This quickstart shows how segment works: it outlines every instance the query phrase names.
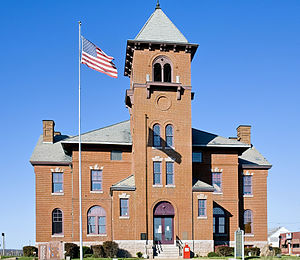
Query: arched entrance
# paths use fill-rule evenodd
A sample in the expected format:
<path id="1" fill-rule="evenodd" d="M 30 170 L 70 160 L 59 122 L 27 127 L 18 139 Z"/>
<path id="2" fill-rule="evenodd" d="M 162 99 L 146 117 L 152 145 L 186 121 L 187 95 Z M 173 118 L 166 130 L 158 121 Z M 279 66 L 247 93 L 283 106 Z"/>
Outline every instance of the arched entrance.
<path id="1" fill-rule="evenodd" d="M 153 225 L 154 231 L 153 229 L 154 238 L 153 236 L 154 243 L 159 244 L 173 244 L 174 242 L 174 217 L 175 213 L 174 208 L 171 203 L 164 201 L 159 203 L 154 207 L 153 218 Z"/>

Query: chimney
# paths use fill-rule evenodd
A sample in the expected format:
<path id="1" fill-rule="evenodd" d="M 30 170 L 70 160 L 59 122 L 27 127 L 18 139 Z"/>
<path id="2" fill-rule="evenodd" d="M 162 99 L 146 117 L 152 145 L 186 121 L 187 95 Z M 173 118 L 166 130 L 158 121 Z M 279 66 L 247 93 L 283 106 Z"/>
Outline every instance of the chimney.
<path id="1" fill-rule="evenodd" d="M 43 120 L 43 142 L 46 143 L 53 143 L 54 139 L 54 128 L 55 124 L 53 120 Z"/>
<path id="2" fill-rule="evenodd" d="M 237 127 L 237 140 L 247 144 L 251 145 L 251 126 L 249 125 L 241 125 Z"/>

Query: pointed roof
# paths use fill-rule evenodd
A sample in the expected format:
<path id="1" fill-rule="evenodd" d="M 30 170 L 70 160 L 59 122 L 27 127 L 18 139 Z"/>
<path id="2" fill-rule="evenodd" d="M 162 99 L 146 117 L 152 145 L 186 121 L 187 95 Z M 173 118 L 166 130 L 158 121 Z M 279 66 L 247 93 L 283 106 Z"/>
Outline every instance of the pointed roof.
<path id="1" fill-rule="evenodd" d="M 172 22 L 161 9 L 158 4 L 155 10 L 135 38 L 135 40 L 140 41 L 162 42 L 183 43 L 188 43 L 188 40 L 184 36 Z"/>
<path id="2" fill-rule="evenodd" d="M 130 175 L 130 176 L 111 186 L 111 190 L 134 190 L 136 189 L 135 184 L 135 179 L 134 175 Z"/>

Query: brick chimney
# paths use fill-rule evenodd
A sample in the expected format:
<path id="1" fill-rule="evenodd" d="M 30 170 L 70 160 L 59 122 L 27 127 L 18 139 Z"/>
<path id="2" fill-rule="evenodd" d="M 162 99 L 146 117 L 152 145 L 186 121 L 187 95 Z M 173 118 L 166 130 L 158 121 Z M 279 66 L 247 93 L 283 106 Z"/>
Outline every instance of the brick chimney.
<path id="1" fill-rule="evenodd" d="M 250 145 L 251 143 L 251 126 L 249 125 L 241 125 L 237 127 L 237 140 Z"/>
<path id="2" fill-rule="evenodd" d="M 54 139 L 54 128 L 55 124 L 53 120 L 43 120 L 43 142 L 46 143 L 53 143 Z"/>

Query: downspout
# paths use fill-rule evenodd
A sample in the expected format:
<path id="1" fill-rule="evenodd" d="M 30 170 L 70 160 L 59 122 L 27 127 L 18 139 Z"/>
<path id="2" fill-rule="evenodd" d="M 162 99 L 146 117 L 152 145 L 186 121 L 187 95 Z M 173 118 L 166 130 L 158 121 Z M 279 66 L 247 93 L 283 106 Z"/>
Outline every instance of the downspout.
<path id="1" fill-rule="evenodd" d="M 72 242 L 74 238 L 74 227 L 73 229 L 74 221 L 74 210 L 73 205 L 74 201 L 73 186 L 73 171 L 72 164 L 69 164 L 70 170 L 71 168 L 72 182 L 71 188 L 72 190 L 72 206 L 71 210 L 72 220 Z"/>
<path id="2" fill-rule="evenodd" d="M 148 182 L 147 165 L 147 148 L 148 144 L 147 135 L 148 128 L 147 124 L 147 120 L 148 118 L 146 113 L 145 115 L 145 186 L 146 184 L 145 188 L 146 210 L 146 254 L 148 255 L 147 249 L 148 241 L 148 234 L 149 230 L 148 223 Z"/>
<path id="3" fill-rule="evenodd" d="M 194 255 L 195 253 L 194 245 L 195 247 L 194 240 L 194 206 L 193 202 L 194 204 L 193 200 L 194 201 L 193 195 L 194 195 L 192 190 L 192 243 L 194 244 L 192 244 Z"/>

